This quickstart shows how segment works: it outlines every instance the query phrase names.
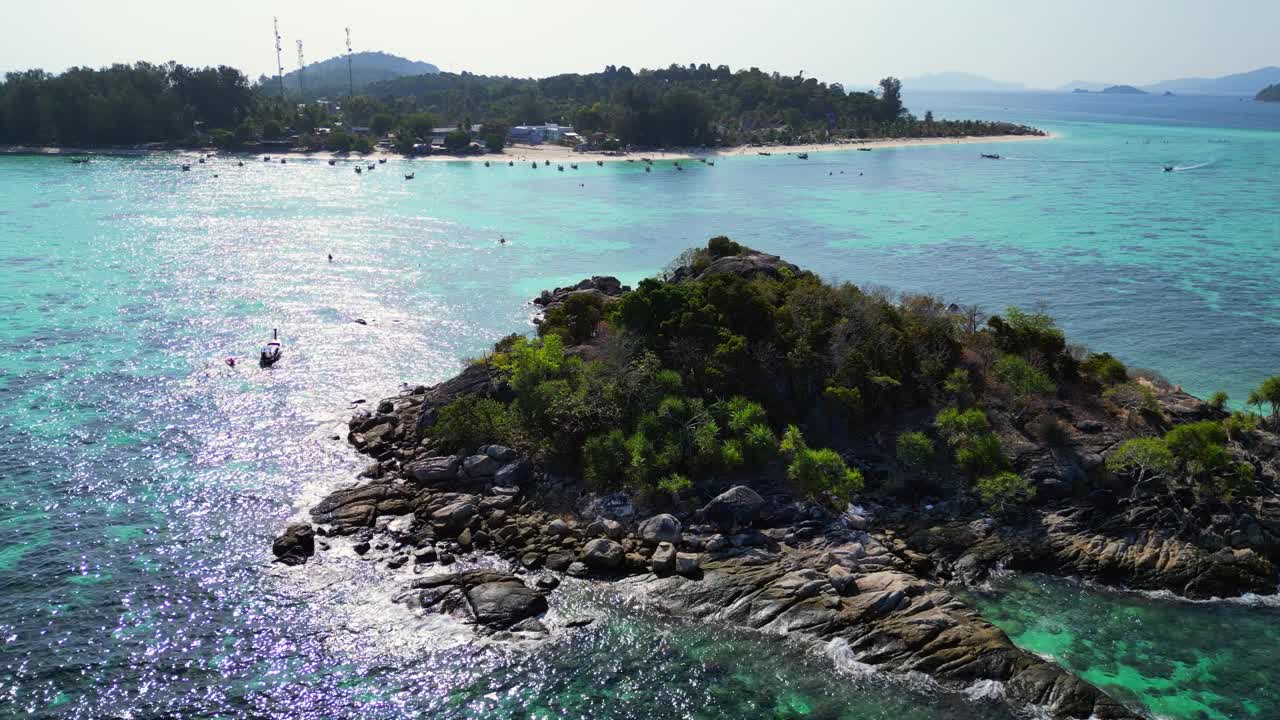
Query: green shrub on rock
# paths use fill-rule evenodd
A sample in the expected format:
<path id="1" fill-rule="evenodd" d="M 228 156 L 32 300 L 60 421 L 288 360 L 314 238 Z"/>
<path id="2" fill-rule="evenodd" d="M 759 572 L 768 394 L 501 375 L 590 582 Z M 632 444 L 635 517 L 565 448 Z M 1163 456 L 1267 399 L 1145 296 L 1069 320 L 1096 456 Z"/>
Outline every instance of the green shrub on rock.
<path id="1" fill-rule="evenodd" d="M 464 396 L 442 407 L 429 434 L 449 452 L 468 452 L 481 445 L 495 443 L 512 444 L 515 426 L 514 420 L 507 406 L 495 400 L 473 396 Z"/>
<path id="2" fill-rule="evenodd" d="M 1102 385 L 1114 385 L 1123 383 L 1128 380 L 1128 370 L 1123 363 L 1106 352 L 1090 354 L 1080 365 L 1080 372 L 1087 377 Z"/>
<path id="3" fill-rule="evenodd" d="M 896 458 L 907 467 L 915 469 L 924 467 L 931 461 L 934 451 L 934 445 L 924 433 L 916 431 L 902 433 L 898 436 L 896 442 Z"/>
<path id="4" fill-rule="evenodd" d="M 1036 495 L 1036 489 L 1032 482 L 1013 472 L 1001 472 L 997 474 L 983 477 L 978 480 L 975 487 L 983 501 L 993 512 L 1000 514 L 1010 511 L 1029 502 Z"/>
<path id="5" fill-rule="evenodd" d="M 1004 454 L 998 437 L 992 433 L 985 433 L 977 436 L 956 450 L 956 462 L 972 476 L 979 477 L 1005 470 L 1008 466 L 1008 461 Z"/>
<path id="6" fill-rule="evenodd" d="M 629 455 L 625 436 L 621 430 L 613 429 L 607 433 L 593 436 L 587 439 L 582 448 L 582 459 L 583 477 L 593 487 L 599 489 L 609 489 L 617 486 L 624 477 L 628 465 Z"/>
<path id="7" fill-rule="evenodd" d="M 567 344 L 574 345 L 585 342 L 595 336 L 598 327 L 603 317 L 604 299 L 595 293 L 581 292 L 569 296 L 564 302 L 547 310 L 538 329 L 538 335 L 543 336 L 550 334 L 559 335 Z"/>
<path id="8" fill-rule="evenodd" d="M 857 469 L 850 469 L 838 453 L 828 448 L 815 450 L 809 447 L 798 428 L 792 424 L 786 430 L 781 445 L 782 450 L 789 456 L 788 478 L 803 494 L 812 499 L 825 499 L 834 507 L 843 509 L 864 486 L 863 477 Z"/>

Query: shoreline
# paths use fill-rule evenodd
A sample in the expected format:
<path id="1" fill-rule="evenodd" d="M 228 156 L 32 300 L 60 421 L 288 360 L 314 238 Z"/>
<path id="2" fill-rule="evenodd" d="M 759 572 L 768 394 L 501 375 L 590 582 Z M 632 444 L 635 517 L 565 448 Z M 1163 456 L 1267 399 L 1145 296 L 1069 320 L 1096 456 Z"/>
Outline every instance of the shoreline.
<path id="1" fill-rule="evenodd" d="M 747 157 L 764 153 L 785 155 L 798 153 L 847 152 L 861 148 L 890 149 L 949 145 L 1041 141 L 1057 139 L 1059 135 L 1047 131 L 1044 135 L 1008 135 L 923 138 L 884 138 L 794 145 L 736 146 L 720 148 L 677 148 L 616 154 L 601 152 L 577 152 L 568 147 L 548 144 L 534 146 L 517 144 L 509 147 L 502 153 L 487 153 L 476 155 L 435 155 L 407 157 L 394 152 L 377 149 L 367 154 L 321 151 L 308 153 L 299 151 L 271 152 L 208 149 L 88 148 L 50 146 L 0 146 L 0 156 L 101 157 L 143 157 L 151 155 L 172 155 L 178 157 L 200 157 L 210 153 L 213 157 L 246 158 L 267 156 L 292 160 L 314 159 L 353 162 L 393 159 L 432 162 L 532 162 L 579 163 L 639 161 L 643 158 L 662 161 Z"/>

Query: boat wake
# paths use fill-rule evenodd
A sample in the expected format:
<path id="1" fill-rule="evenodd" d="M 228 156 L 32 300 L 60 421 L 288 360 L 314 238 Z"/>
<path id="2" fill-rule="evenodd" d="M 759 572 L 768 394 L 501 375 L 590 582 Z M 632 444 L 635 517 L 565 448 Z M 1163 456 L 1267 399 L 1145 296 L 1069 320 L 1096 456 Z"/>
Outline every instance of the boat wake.
<path id="1" fill-rule="evenodd" d="M 1175 166 L 1173 168 L 1173 172 L 1178 172 L 1197 169 L 1212 165 L 1215 161 L 1207 161 L 1201 163 L 1189 165 Z"/>

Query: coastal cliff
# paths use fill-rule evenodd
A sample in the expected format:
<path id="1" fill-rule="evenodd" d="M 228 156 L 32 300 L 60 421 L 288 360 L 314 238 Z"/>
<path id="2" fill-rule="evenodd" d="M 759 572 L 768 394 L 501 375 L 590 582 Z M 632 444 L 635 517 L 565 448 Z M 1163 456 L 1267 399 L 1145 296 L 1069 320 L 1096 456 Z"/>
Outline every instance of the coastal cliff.
<path id="1" fill-rule="evenodd" d="M 1274 499 L 1279 441 L 1256 415 L 1230 414 L 1146 374 L 1132 373 L 1111 356 L 1072 348 L 1047 316 L 1013 310 L 994 316 L 920 296 L 892 298 L 828 284 L 790 263 L 718 237 L 634 290 L 604 276 L 540 295 L 539 340 L 509 337 L 450 381 L 408 390 L 350 418 L 349 443 L 373 459 L 357 484 L 334 492 L 311 510 L 311 522 L 288 527 L 272 548 L 283 563 L 304 564 L 327 545 L 349 542 L 356 553 L 387 568 L 407 607 L 451 614 L 492 636 L 546 634 L 539 618 L 563 575 L 595 579 L 673 614 L 728 623 L 824 644 L 887 671 L 923 671 L 946 685 L 999 680 L 1011 706 L 1035 705 L 1060 718 L 1137 716 L 1055 664 L 1027 653 L 952 595 L 947 586 L 978 581 L 997 568 L 1055 573 L 1200 597 L 1274 592 L 1280 551 L 1280 505 Z M 471 555 L 501 559 L 507 569 L 449 572 Z"/>

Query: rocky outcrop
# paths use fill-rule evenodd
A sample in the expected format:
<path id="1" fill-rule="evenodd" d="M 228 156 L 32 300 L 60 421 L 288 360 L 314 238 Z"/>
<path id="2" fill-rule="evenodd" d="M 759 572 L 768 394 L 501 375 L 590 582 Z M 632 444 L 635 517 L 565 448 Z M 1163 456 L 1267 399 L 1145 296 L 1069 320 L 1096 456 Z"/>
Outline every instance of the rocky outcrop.
<path id="1" fill-rule="evenodd" d="M 315 553 L 315 536 L 312 526 L 308 523 L 296 523 L 287 527 L 284 532 L 274 540 L 272 550 L 277 560 L 287 565 L 302 565 Z"/>
<path id="2" fill-rule="evenodd" d="M 595 295 L 606 301 L 630 291 L 630 287 L 622 284 L 616 277 L 608 276 L 595 276 L 568 287 L 558 287 L 550 291 L 544 290 L 539 297 L 533 299 L 532 303 L 546 310 L 566 302 L 570 297 L 580 294 Z"/>
<path id="3" fill-rule="evenodd" d="M 1043 409 L 1048 424 L 1023 421 L 993 400 L 987 410 L 1011 467 L 1037 485 L 1037 508 L 997 522 L 976 504 L 964 478 L 921 507 L 906 507 L 890 497 L 859 499 L 866 506 L 841 514 L 789 495 L 779 476 L 741 477 L 756 488 L 707 479 L 694 490 L 707 501 L 700 509 L 684 498 L 651 509 L 624 493 L 600 496 L 587 493 L 580 479 L 555 472 L 504 446 L 445 448 L 431 434 L 441 406 L 467 395 L 511 401 L 511 390 L 489 363 L 474 363 L 444 384 L 414 387 L 350 418 L 348 441 L 372 459 L 359 484 L 333 492 L 310 512 L 314 525 L 290 526 L 272 548 L 283 563 L 303 563 L 316 549 L 315 535 L 352 536 L 351 550 L 363 561 L 417 576 L 399 600 L 418 609 L 455 615 L 488 632 L 536 632 L 560 573 L 611 581 L 670 612 L 833 645 L 859 661 L 894 671 L 921 672 L 956 686 L 989 679 L 1002 682 L 1010 702 L 1040 705 L 1056 718 L 1133 717 L 1100 691 L 1051 663 L 1018 650 L 1003 633 L 960 603 L 944 586 L 948 581 L 977 579 L 994 566 L 1065 573 L 1143 588 L 1167 588 L 1195 597 L 1273 591 L 1280 552 L 1280 501 L 1252 500 L 1250 505 L 1174 507 L 1138 497 L 1119 507 L 1104 460 L 1122 440 L 1145 432 L 1137 419 L 1063 391 Z M 711 260 L 696 273 L 688 267 L 675 271 L 675 280 L 721 274 L 779 277 L 802 271 L 774 256 L 745 251 Z M 897 476 L 887 433 L 841 450 L 872 479 Z M 1174 423 L 1220 416 L 1190 395 L 1165 389 L 1160 392 L 1161 421 Z M 549 308 L 582 292 L 612 299 L 626 290 L 615 278 L 594 278 L 544 295 L 535 303 Z M 511 571 L 439 572 L 477 560 L 506 562 Z M 1267 462 L 1253 460 L 1261 479 L 1275 485 L 1274 447 Z M 531 588 L 516 573 L 540 574 Z M 918 408 L 910 427 L 925 426 Z M 1280 443 L 1265 433 L 1255 443 Z"/>
<path id="4" fill-rule="evenodd" d="M 461 620 L 473 623 L 487 630 L 505 630 L 545 612 L 548 608 L 544 590 L 527 587 L 519 578 L 509 573 L 487 570 L 469 570 L 458 573 L 435 574 L 412 580 L 409 591 L 399 597 L 398 601 L 419 609 L 451 615 Z"/>
<path id="5" fill-rule="evenodd" d="M 735 624 L 769 633 L 836 644 L 848 650 L 856 660 L 890 670 L 924 672 L 944 682 L 966 684 L 981 680 L 1004 681 L 1008 698 L 1016 704 L 1028 703 L 1043 707 L 1056 717 L 1087 718 L 1137 718 L 1102 692 L 1055 665 L 1015 648 L 1003 632 L 985 621 L 936 584 L 910 575 L 902 563 L 868 534 L 846 529 L 837 524 L 825 528 L 820 538 L 796 547 L 774 543 L 751 547 L 730 547 L 702 554 L 700 570 L 694 578 L 665 572 L 625 579 L 620 585 L 670 612 L 684 616 Z"/>
<path id="6" fill-rule="evenodd" d="M 927 555 L 939 563 L 941 575 L 971 581 L 981 579 L 992 567 L 1070 575 L 1138 589 L 1167 589 L 1192 598 L 1227 597 L 1247 592 L 1269 593 L 1275 590 L 1276 567 L 1254 549 L 1223 547 L 1213 551 L 1158 529 L 1138 525 L 1124 529 L 1090 527 L 1089 513 L 1079 507 L 1033 514 L 1025 524 L 1001 526 L 989 521 L 954 520 L 931 523 L 922 518 L 904 525 L 898 547 Z"/>
<path id="7" fill-rule="evenodd" d="M 759 275 L 775 278 L 783 274 L 798 275 L 802 273 L 799 267 L 783 260 L 779 256 L 753 251 L 745 251 L 740 254 L 721 257 L 712 260 L 706 267 L 695 272 L 692 268 L 684 267 L 678 268 L 673 275 L 673 281 L 696 280 L 720 274 L 733 274 L 749 279 Z"/>
<path id="8" fill-rule="evenodd" d="M 747 486 L 735 486 L 715 497 L 702 508 L 701 513 L 704 522 L 715 527 L 720 531 L 731 533 L 741 528 L 748 528 L 755 522 L 764 506 L 765 501 L 757 492 Z"/>
<path id="9" fill-rule="evenodd" d="M 359 527 L 372 527 L 379 515 L 402 515 L 410 510 L 413 494 L 410 488 L 403 483 L 391 479 L 374 481 L 365 485 L 341 489 L 331 494 L 310 511 L 315 524 L 332 525 L 341 530 L 348 530 Z"/>

